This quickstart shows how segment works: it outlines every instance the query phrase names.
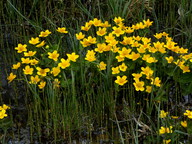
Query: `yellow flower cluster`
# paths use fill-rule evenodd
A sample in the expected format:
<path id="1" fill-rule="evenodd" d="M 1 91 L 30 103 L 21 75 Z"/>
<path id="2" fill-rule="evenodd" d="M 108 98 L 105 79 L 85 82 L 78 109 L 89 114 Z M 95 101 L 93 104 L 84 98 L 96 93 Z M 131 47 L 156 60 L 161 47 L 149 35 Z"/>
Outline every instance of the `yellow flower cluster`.
<path id="1" fill-rule="evenodd" d="M 0 106 L 0 119 L 2 119 L 6 117 L 7 117 L 6 110 L 9 109 L 10 109 L 10 107 L 4 104 L 2 105 L 4 106 Z"/>
<path id="2" fill-rule="evenodd" d="M 161 54 L 163 55 L 169 51 L 173 51 L 179 54 L 183 55 L 187 50 L 175 45 L 177 44 L 173 42 L 172 38 L 170 38 L 166 32 L 154 34 L 154 37 L 159 41 L 155 42 L 152 42 L 151 38 L 143 37 L 139 36 L 135 36 L 134 33 L 138 30 L 147 28 L 151 26 L 153 22 L 148 19 L 134 25 L 126 26 L 123 18 L 119 17 L 115 17 L 113 21 L 115 26 L 113 26 L 107 21 L 102 22 L 102 21 L 96 18 L 85 23 L 85 25 L 81 27 L 82 31 L 76 34 L 76 37 L 84 48 L 89 47 L 94 49 L 88 49 L 85 59 L 90 62 L 96 62 L 98 67 L 100 71 L 105 70 L 107 66 L 106 61 L 102 60 L 100 62 L 100 58 L 102 54 L 106 56 L 107 54 L 106 52 L 110 53 L 114 53 L 116 62 L 107 67 L 111 67 L 112 75 L 117 75 L 115 82 L 116 83 L 121 86 L 128 82 L 126 72 L 129 71 L 129 67 L 132 63 L 141 61 L 145 62 L 146 67 L 141 67 L 141 72 L 132 74 L 134 81 L 133 85 L 134 85 L 136 91 L 145 91 L 149 93 L 152 91 L 152 86 L 161 87 L 161 81 L 159 77 L 154 77 L 154 71 L 150 65 L 151 63 L 155 63 L 159 62 L 160 58 L 158 55 Z M 188 72 L 190 71 L 186 65 L 180 63 L 179 65 L 183 72 Z M 176 62 L 171 55 L 170 57 L 165 57 L 168 63 Z M 95 34 L 86 36 L 87 31 L 90 31 L 93 26 Z M 184 56 L 185 60 L 192 58 L 192 57 L 188 56 Z M 133 36 L 129 35 L 133 33 Z M 162 41 L 166 41 L 166 43 Z M 119 64 L 115 66 L 115 64 Z M 148 82 L 144 81 L 148 80 Z"/>
<path id="3" fill-rule="evenodd" d="M 62 70 L 65 69 L 70 66 L 71 62 L 76 62 L 76 61 L 79 56 L 73 52 L 74 53 L 67 53 L 66 56 L 68 57 L 67 59 L 61 58 L 58 49 L 49 49 L 48 45 L 45 46 L 46 43 L 44 38 L 49 36 L 52 32 L 48 31 L 50 30 L 40 31 L 39 37 L 34 38 L 32 37 L 29 41 L 29 45 L 25 44 L 20 44 L 15 48 L 19 54 L 23 57 L 21 57 L 20 61 L 15 64 L 13 64 L 12 69 L 15 70 L 21 68 L 23 72 L 23 74 L 27 76 L 29 83 L 29 84 L 33 84 L 38 85 L 39 88 L 42 89 L 46 86 L 46 78 L 44 77 L 50 77 L 53 81 L 54 87 L 59 87 L 60 82 L 57 77 L 58 77 Z M 65 27 L 60 28 L 60 26 L 56 31 L 63 34 L 69 33 L 68 32 Z M 7 78 L 9 82 L 10 83 L 14 78 L 15 80 L 16 76 L 12 71 Z M 45 61 L 43 64 L 40 62 Z M 48 58 L 51 61 L 47 61 Z M 52 63 L 51 65 L 49 64 Z"/>
<path id="4" fill-rule="evenodd" d="M 172 126 L 168 127 L 164 127 L 162 126 L 159 130 L 159 134 L 161 135 L 167 133 L 172 133 L 173 132 L 172 129 L 173 127 Z"/>
<path id="5" fill-rule="evenodd" d="M 154 23 L 148 19 L 130 26 L 126 26 L 122 17 L 116 17 L 112 20 L 114 21 L 114 26 L 107 21 L 102 22 L 100 19 L 95 18 L 85 23 L 85 25 L 81 27 L 82 31 L 76 34 L 76 37 L 84 48 L 88 47 L 87 53 L 85 59 L 86 61 L 97 63 L 98 70 L 104 70 L 108 67 L 111 67 L 112 74 L 117 76 L 116 77 L 115 83 L 122 86 L 128 82 L 127 77 L 131 77 L 125 74 L 130 70 L 129 66 L 137 62 L 141 64 L 141 73 L 132 73 L 133 79 L 134 80 L 133 84 L 136 91 L 146 91 L 147 93 L 151 93 L 153 87 L 161 87 L 161 82 L 160 77 L 154 76 L 155 72 L 153 69 L 152 64 L 159 63 L 157 64 L 162 64 L 164 60 L 169 64 L 172 64 L 179 67 L 183 72 L 183 73 L 190 72 L 189 66 L 189 62 L 192 62 L 192 54 L 187 54 L 189 50 L 178 46 L 168 34 L 164 32 L 153 35 L 156 40 L 155 42 L 149 38 L 135 35 L 137 30 L 148 28 Z M 113 62 L 112 65 L 107 65 L 107 60 L 101 59 L 102 55 L 106 56 L 108 51 L 109 56 L 115 56 L 116 62 Z M 173 56 L 169 56 L 170 52 L 178 54 L 174 58 Z M 90 30 L 92 35 L 88 35 Z"/>

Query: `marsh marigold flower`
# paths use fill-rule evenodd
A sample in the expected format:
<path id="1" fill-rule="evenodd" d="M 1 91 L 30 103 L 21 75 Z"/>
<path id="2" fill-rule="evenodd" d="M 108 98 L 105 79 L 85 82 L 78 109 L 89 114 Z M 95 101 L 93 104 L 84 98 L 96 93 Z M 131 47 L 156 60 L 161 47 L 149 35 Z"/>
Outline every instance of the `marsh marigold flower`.
<path id="1" fill-rule="evenodd" d="M 116 84 L 123 86 L 126 82 L 127 84 L 127 76 L 121 76 L 123 77 L 117 76 L 117 80 L 116 78 L 115 83 L 118 83 Z"/>
<path id="2" fill-rule="evenodd" d="M 156 79 L 152 78 L 151 80 L 152 80 L 151 84 L 156 85 L 154 86 L 160 87 L 161 79 L 160 81 L 159 77 L 154 78 Z"/>
<path id="3" fill-rule="evenodd" d="M 36 51 L 27 51 L 29 52 L 24 52 L 24 56 L 27 56 L 25 57 L 29 56 L 30 57 L 35 55 L 36 53 Z"/>
<path id="4" fill-rule="evenodd" d="M 60 67 L 53 67 L 51 73 L 52 74 L 55 76 L 56 76 L 61 72 Z"/>
<path id="5" fill-rule="evenodd" d="M 120 67 L 112 67 L 112 74 L 116 74 L 120 73 L 119 68 Z"/>
<path id="6" fill-rule="evenodd" d="M 48 30 L 44 30 L 46 31 L 41 31 L 39 37 L 46 37 L 52 33 Z"/>
<path id="7" fill-rule="evenodd" d="M 159 134 L 161 135 L 167 133 L 172 133 L 173 132 L 172 129 L 173 127 L 172 126 L 168 127 L 164 127 L 162 126 L 159 130 Z"/>
<path id="8" fill-rule="evenodd" d="M 136 91 L 144 91 L 145 87 L 144 89 L 144 82 L 142 81 L 136 81 L 132 84 L 135 86 Z"/>
<path id="9" fill-rule="evenodd" d="M 39 85 L 37 86 L 41 89 L 43 89 L 45 87 L 46 83 L 45 81 L 41 81 Z"/>
<path id="10" fill-rule="evenodd" d="M 126 67 L 125 63 L 123 63 L 120 65 L 119 66 L 120 71 L 121 71 L 125 72 L 127 69 L 127 65 Z"/>
<path id="11" fill-rule="evenodd" d="M 26 49 L 27 45 L 26 44 L 22 45 L 23 44 L 18 44 L 18 46 L 14 48 L 16 49 L 18 53 L 23 53 L 21 52 L 27 51 L 27 47 Z"/>
<path id="12" fill-rule="evenodd" d="M 34 65 L 38 64 L 39 61 L 35 59 L 31 59 L 30 62 L 31 65 Z"/>
<path id="13" fill-rule="evenodd" d="M 57 51 L 55 50 L 51 53 L 52 52 L 48 52 L 48 56 L 49 54 L 48 58 L 53 60 L 56 61 L 58 60 L 59 55 Z"/>
<path id="14" fill-rule="evenodd" d="M 106 69 L 106 65 L 102 60 L 99 64 L 99 65 L 96 66 L 100 69 L 98 70 L 105 70 Z"/>
<path id="15" fill-rule="evenodd" d="M 6 110 L 11 108 L 5 104 L 2 105 L 4 106 L 0 106 L 0 110 L 4 110 L 2 109 Z"/>
<path id="16" fill-rule="evenodd" d="M 46 73 L 50 71 L 50 69 L 48 68 L 43 69 L 39 67 L 35 68 L 37 69 L 37 74 L 44 77 L 48 74 Z"/>
<path id="17" fill-rule="evenodd" d="M 25 75 L 32 75 L 33 74 L 33 70 L 35 70 L 28 65 L 24 67 L 26 68 L 23 69 Z"/>
<path id="18" fill-rule="evenodd" d="M 31 81 L 28 83 L 33 84 L 37 84 L 40 80 L 39 76 L 38 75 L 34 76 L 36 77 L 32 76 L 30 78 Z"/>
<path id="19" fill-rule="evenodd" d="M 21 63 L 19 61 L 17 64 L 13 64 L 12 69 L 18 69 L 21 65 Z"/>
<path id="20" fill-rule="evenodd" d="M 188 118 L 192 119 L 192 111 L 188 110 L 185 110 L 187 111 L 183 114 L 187 116 L 188 116 Z"/>
<path id="21" fill-rule="evenodd" d="M 102 36 L 106 34 L 107 33 L 106 28 L 100 28 L 99 26 L 99 30 L 96 32 L 98 36 Z"/>
<path id="22" fill-rule="evenodd" d="M 114 26 L 113 28 L 112 26 L 113 31 L 112 34 L 114 34 L 118 37 L 123 34 L 126 33 L 119 27 Z"/>
<path id="23" fill-rule="evenodd" d="M 40 41 L 39 42 L 39 37 L 34 38 L 32 37 L 29 41 L 30 44 L 35 45 L 39 43 Z"/>
<path id="24" fill-rule="evenodd" d="M 169 140 L 163 140 L 163 144 L 169 144 L 171 141 L 171 139 L 167 139 Z"/>
<path id="25" fill-rule="evenodd" d="M 80 33 L 76 34 L 76 38 L 79 40 L 83 39 L 85 36 L 81 31 Z"/>
<path id="26" fill-rule="evenodd" d="M 45 41 L 43 41 L 39 44 L 35 46 L 38 47 L 38 48 L 44 46 L 45 45 Z"/>
<path id="27" fill-rule="evenodd" d="M 70 61 L 68 60 L 63 59 L 65 58 L 61 58 L 61 62 L 57 65 L 60 67 L 63 69 L 64 69 L 70 66 Z"/>
<path id="28" fill-rule="evenodd" d="M 160 118 L 163 118 L 167 117 L 168 113 L 169 112 L 165 112 L 164 110 L 161 110 L 160 113 Z"/>
<path id="29" fill-rule="evenodd" d="M 68 58 L 68 60 L 75 62 L 76 62 L 76 59 L 79 58 L 79 55 L 76 55 L 74 52 L 70 54 L 67 54 Z"/>
<path id="30" fill-rule="evenodd" d="M 2 109 L 4 110 L 0 110 L 0 119 L 2 119 L 6 117 L 7 117 L 6 110 Z"/>
<path id="31" fill-rule="evenodd" d="M 118 24 L 123 22 L 125 20 L 123 18 L 119 17 L 115 17 L 114 20 L 115 23 Z"/>
<path id="32" fill-rule="evenodd" d="M 92 62 L 96 60 L 95 53 L 93 50 L 88 50 L 86 55 L 85 60 L 86 60 L 90 62 Z"/>
<path id="33" fill-rule="evenodd" d="M 148 93 L 151 93 L 152 89 L 152 86 L 146 86 L 146 90 L 144 90 Z"/>
<path id="34" fill-rule="evenodd" d="M 21 63 L 24 64 L 28 64 L 32 61 L 28 58 L 21 58 Z"/>
<path id="35" fill-rule="evenodd" d="M 68 32 L 65 27 L 61 27 L 63 28 L 58 27 L 57 31 L 60 33 L 68 33 Z"/>
<path id="36" fill-rule="evenodd" d="M 9 73 L 11 74 L 7 77 L 8 83 L 12 82 L 13 80 L 13 79 L 17 78 L 15 77 L 17 76 L 12 73 Z"/>
<path id="37" fill-rule="evenodd" d="M 185 128 L 187 127 L 187 121 L 181 121 L 181 125 Z"/>

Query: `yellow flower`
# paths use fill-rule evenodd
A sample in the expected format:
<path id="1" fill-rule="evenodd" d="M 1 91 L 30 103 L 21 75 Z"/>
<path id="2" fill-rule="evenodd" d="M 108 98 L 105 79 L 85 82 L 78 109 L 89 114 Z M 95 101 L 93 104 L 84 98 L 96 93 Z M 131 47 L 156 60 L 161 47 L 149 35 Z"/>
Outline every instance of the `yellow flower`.
<path id="1" fill-rule="evenodd" d="M 41 81 L 39 85 L 37 86 L 41 89 L 43 89 L 45 87 L 46 83 L 45 81 Z"/>
<path id="2" fill-rule="evenodd" d="M 39 61 L 35 59 L 31 59 L 30 63 L 31 65 L 35 65 L 38 64 Z"/>
<path id="3" fill-rule="evenodd" d="M 13 82 L 13 79 L 17 78 L 15 77 L 17 76 L 12 73 L 9 73 L 11 74 L 7 77 L 7 80 L 10 82 L 8 82 L 9 84 L 12 80 Z"/>
<path id="4" fill-rule="evenodd" d="M 82 42 L 81 40 L 80 42 L 84 48 L 85 47 L 86 47 L 91 45 L 87 39 L 85 37 Z"/>
<path id="5" fill-rule="evenodd" d="M 2 118 L 7 117 L 6 110 L 2 109 L 4 110 L 0 110 L 0 119 L 4 119 Z"/>
<path id="6" fill-rule="evenodd" d="M 119 68 L 120 67 L 112 67 L 112 74 L 116 74 L 120 73 Z"/>
<path id="7" fill-rule="evenodd" d="M 106 65 L 102 60 L 99 64 L 99 65 L 96 66 L 100 69 L 98 70 L 105 70 L 106 69 Z"/>
<path id="8" fill-rule="evenodd" d="M 181 125 L 186 128 L 187 126 L 187 121 L 181 121 Z"/>
<path id="9" fill-rule="evenodd" d="M 148 18 L 147 20 L 143 20 L 144 25 L 147 27 L 151 26 L 153 22 L 154 21 L 150 21 Z"/>
<path id="10" fill-rule="evenodd" d="M 180 117 L 176 116 L 171 116 L 172 119 L 178 119 Z"/>
<path id="11" fill-rule="evenodd" d="M 37 84 L 40 80 L 39 76 L 38 75 L 34 76 L 36 77 L 32 76 L 30 78 L 31 81 L 28 83 L 33 84 Z"/>
<path id="12" fill-rule="evenodd" d="M 97 43 L 97 47 L 94 49 L 96 52 L 103 53 L 104 49 L 105 49 L 106 45 L 105 43 Z"/>
<path id="13" fill-rule="evenodd" d="M 132 42 L 133 40 L 133 38 L 132 37 L 128 37 L 124 36 L 123 39 L 123 41 L 121 43 L 124 45 L 128 45 L 134 42 Z"/>
<path id="14" fill-rule="evenodd" d="M 87 23 L 85 26 L 81 26 L 81 30 L 86 31 L 88 31 L 91 27 L 91 25 L 90 27 Z"/>
<path id="15" fill-rule="evenodd" d="M 112 26 L 113 31 L 112 34 L 114 34 L 118 37 L 123 34 L 126 33 L 119 27 L 114 26 L 113 28 Z"/>
<path id="16" fill-rule="evenodd" d="M 89 36 L 87 39 L 88 42 L 92 44 L 95 44 L 96 42 L 96 38 L 94 37 Z"/>
<path id="17" fill-rule="evenodd" d="M 41 31 L 39 37 L 46 37 L 52 33 L 48 30 L 44 30 L 46 31 Z"/>
<path id="18" fill-rule="evenodd" d="M 26 68 L 23 69 L 25 75 L 32 75 L 33 74 L 33 70 L 35 70 L 28 65 L 24 67 Z"/>
<path id="19" fill-rule="evenodd" d="M 161 110 L 160 113 L 160 118 L 163 118 L 167 117 L 168 113 L 169 112 L 165 112 L 164 110 Z"/>
<path id="20" fill-rule="evenodd" d="M 108 21 L 103 22 L 105 23 L 101 23 L 101 27 L 111 27 L 111 24 L 108 23 Z"/>
<path id="21" fill-rule="evenodd" d="M 118 51 L 118 53 L 119 53 L 121 57 L 127 57 L 128 59 L 129 55 L 130 51 L 131 53 L 131 49 L 126 49 L 128 48 L 123 47 L 121 51 Z"/>
<path id="22" fill-rule="evenodd" d="M 70 61 L 68 60 L 63 59 L 65 58 L 61 58 L 61 62 L 57 65 L 60 67 L 63 69 L 64 69 L 70 66 Z"/>
<path id="23" fill-rule="evenodd" d="M 10 107 L 4 104 L 2 105 L 4 106 L 0 106 L 0 110 L 5 110 L 10 109 Z"/>
<path id="24" fill-rule="evenodd" d="M 162 33 L 156 33 L 154 36 L 155 38 L 160 39 L 162 38 Z"/>
<path id="25" fill-rule="evenodd" d="M 146 86 L 146 90 L 144 90 L 148 93 L 151 93 L 152 89 L 152 86 Z"/>
<path id="26" fill-rule="evenodd" d="M 131 53 L 128 57 L 128 58 L 133 60 L 133 61 L 137 60 L 140 56 L 140 54 L 139 53 L 131 52 Z"/>
<path id="27" fill-rule="evenodd" d="M 37 69 L 37 74 L 44 77 L 48 74 L 46 73 L 50 71 L 50 69 L 48 68 L 43 69 L 39 67 L 35 68 Z"/>
<path id="28" fill-rule="evenodd" d="M 48 58 L 53 59 L 51 60 L 57 61 L 59 56 L 59 55 L 55 49 L 52 53 L 50 52 L 48 52 L 48 56 L 49 54 Z"/>
<path id="29" fill-rule="evenodd" d="M 60 70 L 61 72 L 60 67 L 53 67 L 51 73 L 52 74 L 55 76 L 57 76 L 60 72 Z"/>
<path id="30" fill-rule="evenodd" d="M 145 82 L 136 80 L 133 84 L 135 87 L 136 91 L 144 91 L 145 87 L 144 89 L 144 83 Z"/>
<path id="31" fill-rule="evenodd" d="M 161 135 L 167 133 L 172 133 L 172 128 L 174 127 L 171 126 L 169 127 L 161 127 L 159 130 L 159 134 Z"/>
<path id="32" fill-rule="evenodd" d="M 21 63 L 19 61 L 17 64 L 13 64 L 12 69 L 18 69 L 21 65 Z"/>
<path id="33" fill-rule="evenodd" d="M 14 48 L 16 49 L 18 53 L 23 53 L 21 52 L 27 51 L 27 47 L 26 49 L 27 45 L 26 44 L 22 45 L 23 44 L 18 44 L 18 46 Z"/>
<path id="34" fill-rule="evenodd" d="M 164 58 L 166 59 L 168 63 L 173 63 L 171 62 L 175 59 L 171 56 L 167 57 Z"/>
<path id="35" fill-rule="evenodd" d="M 32 61 L 28 58 L 21 58 L 21 60 L 22 62 L 20 63 L 24 64 L 28 64 Z"/>
<path id="36" fill-rule="evenodd" d="M 188 116 L 188 118 L 192 119 L 192 111 L 188 110 L 185 110 L 187 111 L 183 114 L 187 116 Z"/>
<path id="37" fill-rule="evenodd" d="M 125 63 L 121 63 L 123 64 L 119 65 L 119 69 L 124 72 L 127 70 L 127 65 L 126 67 Z"/>
<path id="38" fill-rule="evenodd" d="M 86 60 L 90 62 L 92 62 L 96 60 L 95 53 L 93 50 L 88 50 L 86 55 L 85 60 Z"/>
<path id="39" fill-rule="evenodd" d="M 121 22 L 125 20 L 120 17 L 116 17 L 115 16 L 114 21 L 116 24 L 123 23 Z"/>
<path id="40" fill-rule="evenodd" d="M 38 47 L 38 48 L 44 46 L 45 45 L 45 41 L 43 41 L 39 44 L 35 46 Z"/>
<path id="41" fill-rule="evenodd" d="M 75 62 L 76 62 L 76 60 L 79 56 L 80 55 L 76 55 L 74 52 L 70 54 L 67 54 L 68 58 L 68 60 Z"/>
<path id="42" fill-rule="evenodd" d="M 114 57 L 118 60 L 118 62 L 124 61 L 125 58 L 122 56 L 118 56 Z"/>
<path id="43" fill-rule="evenodd" d="M 34 38 L 32 37 L 30 41 L 29 39 L 29 43 L 33 45 L 35 45 L 39 43 L 40 41 L 39 42 L 39 37 Z"/>
<path id="44" fill-rule="evenodd" d="M 58 27 L 57 31 L 61 33 L 68 33 L 68 32 L 65 27 L 59 28 L 61 27 Z"/>
<path id="45" fill-rule="evenodd" d="M 134 29 L 130 28 L 132 27 L 128 27 L 124 30 L 126 31 L 124 32 L 129 34 L 134 32 Z"/>
<path id="46" fill-rule="evenodd" d="M 100 28 L 99 26 L 99 30 L 96 32 L 98 36 L 102 36 L 106 34 L 107 33 L 106 28 Z"/>
<path id="47" fill-rule="evenodd" d="M 143 75 L 140 73 L 132 73 L 132 75 L 134 78 L 132 79 L 136 80 L 134 81 L 139 80 L 139 78 Z"/>
<path id="48" fill-rule="evenodd" d="M 183 73 L 190 72 L 189 66 L 181 65 L 180 67 L 183 71 Z"/>
<path id="49" fill-rule="evenodd" d="M 83 39 L 85 36 L 81 31 L 79 34 L 76 34 L 76 38 L 79 40 Z"/>
<path id="50" fill-rule="evenodd" d="M 143 74 L 150 78 L 152 76 L 153 72 L 153 70 L 149 67 L 147 66 L 146 68 L 142 67 L 141 68 L 142 72 L 140 73 Z"/>
<path id="51" fill-rule="evenodd" d="M 127 83 L 127 76 L 121 76 L 123 77 L 117 76 L 117 80 L 116 78 L 115 83 L 116 83 L 122 86 L 126 83 Z"/>
<path id="52" fill-rule="evenodd" d="M 169 140 L 163 140 L 163 144 L 169 144 L 171 141 L 171 139 L 167 139 Z"/>
<path id="53" fill-rule="evenodd" d="M 96 19 L 98 18 L 94 18 L 92 22 L 94 26 L 97 26 L 95 27 L 101 26 L 102 23 L 101 20 Z"/>
<path id="54" fill-rule="evenodd" d="M 24 56 L 34 56 L 36 53 L 36 51 L 31 51 L 27 52 L 24 52 Z"/>
<path id="55" fill-rule="evenodd" d="M 105 39 L 107 43 L 109 43 L 113 40 L 115 39 L 115 38 L 112 33 L 109 33 L 109 35 L 105 36 Z"/>
<path id="56" fill-rule="evenodd" d="M 154 80 L 152 77 L 151 81 L 152 80 L 151 84 L 156 85 L 154 86 L 160 87 L 161 80 L 159 80 L 159 77 L 156 77 Z"/>

